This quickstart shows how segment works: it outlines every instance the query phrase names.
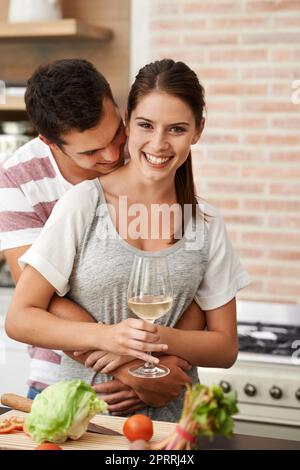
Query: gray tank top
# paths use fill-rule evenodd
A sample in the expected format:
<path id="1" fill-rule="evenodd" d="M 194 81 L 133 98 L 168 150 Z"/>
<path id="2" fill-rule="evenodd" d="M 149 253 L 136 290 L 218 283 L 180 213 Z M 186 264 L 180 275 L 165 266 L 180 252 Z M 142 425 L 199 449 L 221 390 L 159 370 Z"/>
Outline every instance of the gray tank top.
<path id="1" fill-rule="evenodd" d="M 174 301 L 170 312 L 155 322 L 173 328 L 193 300 L 204 275 L 208 258 L 208 240 L 206 224 L 200 224 L 195 230 L 202 230 L 201 234 L 197 233 L 198 238 L 201 242 L 198 249 L 190 249 L 188 240 L 184 237 L 160 252 L 151 253 L 140 250 L 132 246 L 122 239 L 116 231 L 109 214 L 101 184 L 98 179 L 93 181 L 97 188 L 99 194 L 97 206 L 77 251 L 69 283 L 70 289 L 67 296 L 86 310 L 98 321 L 108 324 L 115 324 L 135 315 L 127 308 L 127 287 L 134 255 L 147 257 L 152 256 L 160 257 L 167 256 L 169 265 L 174 296 Z M 80 378 L 93 385 L 111 380 L 111 376 L 105 374 L 97 373 L 63 354 L 60 373 L 62 379 Z M 178 421 L 181 413 L 185 390 L 179 398 L 160 408 L 148 407 L 140 411 L 155 420 Z M 188 372 L 194 382 L 198 382 L 197 367 Z"/>

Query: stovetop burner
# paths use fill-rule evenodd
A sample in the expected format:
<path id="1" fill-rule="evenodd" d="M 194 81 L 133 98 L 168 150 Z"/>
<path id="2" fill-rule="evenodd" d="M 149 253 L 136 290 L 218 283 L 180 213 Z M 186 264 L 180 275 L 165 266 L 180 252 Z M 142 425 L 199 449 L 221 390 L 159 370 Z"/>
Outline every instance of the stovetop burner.
<path id="1" fill-rule="evenodd" d="M 240 322 L 238 325 L 239 350 L 243 352 L 248 352 L 262 354 L 268 354 L 280 356 L 291 356 L 294 350 L 293 343 L 300 340 L 300 326 L 266 324 L 259 322 L 254 323 L 246 322 Z"/>

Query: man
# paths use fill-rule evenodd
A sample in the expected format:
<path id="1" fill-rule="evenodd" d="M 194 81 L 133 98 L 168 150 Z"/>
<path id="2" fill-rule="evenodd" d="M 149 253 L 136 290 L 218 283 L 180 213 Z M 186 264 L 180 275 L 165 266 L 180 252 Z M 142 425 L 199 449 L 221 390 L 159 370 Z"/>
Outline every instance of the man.
<path id="1" fill-rule="evenodd" d="M 123 149 L 125 142 L 125 135 L 123 123 L 109 85 L 105 78 L 88 61 L 77 59 L 67 59 L 57 61 L 37 69 L 29 80 L 25 96 L 26 108 L 29 117 L 38 132 L 39 136 L 23 146 L 9 159 L 5 162 L 0 170 L 0 241 L 14 281 L 17 282 L 21 274 L 18 264 L 18 259 L 36 239 L 60 196 L 72 186 L 86 179 L 91 179 L 109 173 L 124 164 Z M 127 366 L 113 371 L 114 381 L 95 386 L 95 390 L 108 402 L 111 412 L 118 414 L 132 412 L 143 407 L 144 403 L 160 406 L 179 395 L 185 383 L 191 381 L 185 371 L 189 369 L 189 364 L 179 358 L 167 356 L 161 360 L 166 361 L 171 369 L 171 373 L 165 381 L 163 389 L 152 381 L 141 381 L 130 376 L 127 372 Z M 58 376 L 61 353 L 30 346 L 31 366 L 29 381 L 30 388 L 28 396 L 32 398 L 48 385 L 58 380 Z M 93 321 L 86 311 L 68 299 L 54 296 L 48 310 L 55 315 L 68 320 Z M 193 319 L 193 314 L 199 307 L 191 306 L 184 316 L 179 327 L 195 329 L 203 327 L 202 316 Z M 85 359 L 72 356 L 76 361 Z"/>

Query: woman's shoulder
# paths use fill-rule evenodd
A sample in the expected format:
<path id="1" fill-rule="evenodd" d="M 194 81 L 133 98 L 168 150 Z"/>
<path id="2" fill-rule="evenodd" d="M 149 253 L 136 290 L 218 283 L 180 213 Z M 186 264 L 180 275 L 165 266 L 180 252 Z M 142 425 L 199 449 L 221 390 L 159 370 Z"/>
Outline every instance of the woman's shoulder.
<path id="1" fill-rule="evenodd" d="M 204 214 L 205 218 L 206 219 L 211 220 L 216 218 L 219 219 L 223 219 L 223 217 L 219 209 L 215 206 L 211 204 L 207 201 L 204 199 L 197 196 L 196 198 L 200 209 L 202 214 Z"/>
<path id="2" fill-rule="evenodd" d="M 78 212 L 90 209 L 94 206 L 94 208 L 97 204 L 99 193 L 97 185 L 97 178 L 92 180 L 86 180 L 81 182 L 67 190 L 60 198 L 56 204 L 55 207 L 56 210 L 68 210 L 72 212 Z"/>

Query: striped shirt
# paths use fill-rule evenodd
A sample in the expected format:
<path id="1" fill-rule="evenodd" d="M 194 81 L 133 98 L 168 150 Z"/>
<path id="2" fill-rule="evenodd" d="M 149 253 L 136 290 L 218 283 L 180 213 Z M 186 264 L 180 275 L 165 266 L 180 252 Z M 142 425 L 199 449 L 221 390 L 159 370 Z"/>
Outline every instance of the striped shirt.
<path id="1" fill-rule="evenodd" d="M 36 137 L 18 149 L 13 156 L 4 161 L 0 167 L 0 249 L 4 250 L 29 245 L 35 241 L 45 223 L 49 217 L 56 202 L 73 185 L 63 178 L 49 147 Z M 59 367 L 61 356 L 61 352 L 29 346 L 31 361 L 29 384 L 38 388 L 43 388 L 57 381 L 59 376 Z"/>

